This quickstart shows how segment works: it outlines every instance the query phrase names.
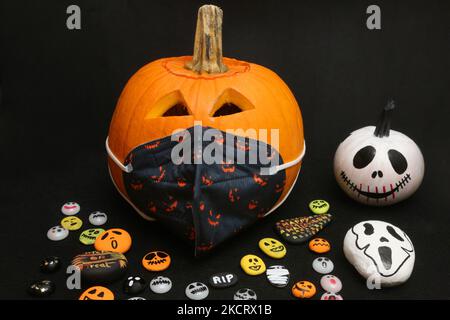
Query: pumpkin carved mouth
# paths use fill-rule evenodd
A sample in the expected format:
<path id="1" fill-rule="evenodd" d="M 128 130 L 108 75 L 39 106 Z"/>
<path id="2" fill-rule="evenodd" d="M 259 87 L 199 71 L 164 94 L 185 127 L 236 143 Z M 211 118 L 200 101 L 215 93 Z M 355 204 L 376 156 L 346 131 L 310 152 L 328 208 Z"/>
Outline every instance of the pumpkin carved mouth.
<path id="1" fill-rule="evenodd" d="M 363 191 L 362 183 L 358 186 L 348 177 L 343 170 L 340 175 L 342 179 L 351 190 L 358 193 L 358 195 L 366 196 L 367 198 L 380 199 L 384 198 L 386 199 L 391 196 L 395 199 L 395 193 L 397 193 L 407 185 L 411 180 L 410 174 L 406 174 L 401 180 L 394 184 L 389 184 L 390 191 L 386 191 L 386 187 L 384 184 L 382 188 L 375 187 L 375 192 L 370 192 L 370 186 L 367 186 L 367 191 Z M 378 192 L 379 189 L 384 191 L 382 192 Z"/>

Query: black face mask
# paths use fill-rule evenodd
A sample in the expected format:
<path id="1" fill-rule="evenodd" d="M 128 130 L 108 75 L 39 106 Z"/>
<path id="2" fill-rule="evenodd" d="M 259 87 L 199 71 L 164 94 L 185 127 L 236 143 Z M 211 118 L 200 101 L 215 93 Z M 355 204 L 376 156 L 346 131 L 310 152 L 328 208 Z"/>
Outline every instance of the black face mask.
<path id="1" fill-rule="evenodd" d="M 197 141 L 197 144 L 189 142 L 190 149 L 187 155 L 179 149 L 176 154 L 192 161 L 176 164 L 172 160 L 172 152 L 180 145 L 178 141 L 173 141 L 171 136 L 140 145 L 131 151 L 124 162 L 129 171 L 123 173 L 124 183 L 130 202 L 146 216 L 155 218 L 179 235 L 192 241 L 197 255 L 208 251 L 253 223 L 273 209 L 283 192 L 286 178 L 285 171 L 281 170 L 271 175 L 261 174 L 261 169 L 270 165 L 267 160 L 277 156 L 278 164 L 282 163 L 281 157 L 275 149 L 260 141 L 236 136 L 213 129 L 220 134 L 220 138 L 210 141 Z M 211 154 L 216 158 L 224 159 L 218 164 L 195 163 L 207 149 L 211 150 L 217 144 L 222 145 L 223 155 Z M 266 158 L 259 156 L 253 163 L 248 161 L 252 150 L 256 145 L 259 151 L 264 150 Z M 198 129 L 202 130 L 211 129 L 195 126 L 178 134 L 180 138 L 196 136 L 192 133 Z M 237 164 L 243 161 L 238 155 L 245 155 L 245 164 Z M 230 154 L 235 156 L 230 163 Z"/>

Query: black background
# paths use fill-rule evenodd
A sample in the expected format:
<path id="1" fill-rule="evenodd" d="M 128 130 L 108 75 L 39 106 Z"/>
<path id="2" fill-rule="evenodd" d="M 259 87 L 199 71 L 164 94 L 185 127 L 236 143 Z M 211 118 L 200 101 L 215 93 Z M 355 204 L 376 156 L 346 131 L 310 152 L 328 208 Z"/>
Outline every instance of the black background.
<path id="1" fill-rule="evenodd" d="M 249 287 L 256 291 L 260 299 L 291 299 L 290 288 L 278 289 L 271 286 L 263 276 L 249 277 L 240 270 L 239 261 L 242 255 L 252 252 L 262 256 L 256 244 L 261 237 L 274 236 L 272 226 L 278 219 L 308 214 L 307 202 L 318 197 L 330 201 L 335 221 L 321 233 L 334 247 L 328 255 L 335 263 L 335 273 L 343 282 L 342 296 L 347 299 L 450 299 L 449 227 L 450 222 L 448 149 L 450 145 L 448 130 L 450 97 L 449 86 L 449 35 L 450 5 L 444 1 L 240 1 L 214 2 L 224 9 L 224 55 L 263 65 L 275 71 L 286 81 L 301 105 L 308 149 L 300 177 L 290 197 L 276 213 L 224 245 L 208 257 L 197 260 L 183 243 L 167 234 L 158 224 L 143 221 L 115 191 L 107 172 L 104 142 L 117 98 L 129 77 L 146 63 L 162 57 L 191 54 L 197 10 L 202 3 L 194 1 L 14 1 L 1 1 L 1 87 L 0 124 L 1 161 L 0 224 L 1 261 L 0 298 L 27 298 L 26 285 L 33 280 L 48 278 L 55 280 L 58 290 L 51 298 L 77 298 L 80 292 L 66 290 L 64 270 L 48 277 L 39 272 L 40 259 L 49 255 L 59 255 L 67 265 L 71 257 L 87 249 L 77 241 L 79 232 L 72 232 L 68 239 L 55 244 L 46 239 L 46 231 L 61 220 L 60 205 L 69 200 L 78 201 L 82 207 L 80 215 L 87 227 L 90 211 L 103 210 L 109 214 L 108 227 L 123 227 L 132 233 L 134 244 L 127 256 L 131 264 L 130 273 L 140 273 L 149 281 L 154 275 L 140 267 L 140 260 L 145 253 L 154 249 L 164 250 L 172 254 L 173 264 L 164 274 L 172 278 L 175 287 L 169 294 L 157 296 L 148 290 L 142 295 L 150 299 L 184 298 L 184 288 L 191 281 L 205 281 L 214 272 L 231 271 L 241 276 L 237 287 L 223 290 L 211 290 L 210 299 L 230 299 L 238 288 Z M 365 207 L 352 201 L 337 186 L 332 173 L 332 161 L 337 144 L 356 128 L 374 124 L 379 113 L 390 96 L 398 102 L 392 127 L 412 137 L 422 149 L 426 162 L 426 172 L 423 185 L 413 197 L 402 203 L 386 208 Z M 411 279 L 400 287 L 370 291 L 342 254 L 342 242 L 348 228 L 365 219 L 386 220 L 402 228 L 411 238 L 416 248 L 416 263 Z M 283 263 L 290 269 L 293 280 L 309 279 L 319 287 L 319 276 L 310 268 L 314 255 L 304 246 L 288 246 L 288 256 L 280 262 L 265 257 L 266 264 Z M 374 3 L 380 5 L 382 12 L 382 31 L 369 31 L 366 27 L 366 7 Z M 82 29 L 71 31 L 66 28 L 66 7 L 78 3 L 82 12 Z M 120 282 L 110 286 L 119 298 L 124 298 Z"/>

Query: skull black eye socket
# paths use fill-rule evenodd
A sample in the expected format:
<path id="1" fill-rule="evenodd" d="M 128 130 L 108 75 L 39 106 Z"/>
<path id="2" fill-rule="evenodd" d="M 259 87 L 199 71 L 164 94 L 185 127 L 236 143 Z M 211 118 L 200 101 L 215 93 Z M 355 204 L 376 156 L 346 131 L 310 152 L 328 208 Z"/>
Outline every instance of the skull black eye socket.
<path id="1" fill-rule="evenodd" d="M 374 147 L 370 146 L 366 146 L 358 151 L 355 155 L 353 159 L 353 166 L 358 169 L 361 169 L 365 167 L 371 163 L 374 158 L 376 154 L 376 150 Z"/>
<path id="2" fill-rule="evenodd" d="M 395 170 L 398 175 L 402 174 L 406 171 L 408 164 L 406 158 L 399 151 L 392 149 L 388 151 L 388 156 L 392 166 L 394 170 Z"/>
<path id="3" fill-rule="evenodd" d="M 365 235 L 372 235 L 374 233 L 374 229 L 373 225 L 369 223 L 366 223 L 363 225 L 365 229 L 364 232 Z"/>
<path id="4" fill-rule="evenodd" d="M 403 242 L 404 240 L 396 231 L 393 227 L 388 225 L 386 228 L 389 233 L 390 234 L 395 238 L 398 240 Z"/>
<path id="5" fill-rule="evenodd" d="M 190 285 L 189 285 L 188 289 L 192 290 L 193 289 L 196 287 L 192 284 Z"/>

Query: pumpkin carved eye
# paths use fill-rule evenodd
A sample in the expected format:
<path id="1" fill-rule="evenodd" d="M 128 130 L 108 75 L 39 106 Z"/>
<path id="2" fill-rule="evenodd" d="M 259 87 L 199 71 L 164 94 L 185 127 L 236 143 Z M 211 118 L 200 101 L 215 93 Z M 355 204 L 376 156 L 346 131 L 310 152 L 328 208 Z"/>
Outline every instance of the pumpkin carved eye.
<path id="1" fill-rule="evenodd" d="M 229 88 L 224 91 L 219 97 L 215 103 L 212 109 L 211 114 L 212 117 L 219 117 L 231 115 L 245 111 L 249 110 L 254 109 L 253 105 L 249 100 L 236 90 Z"/>
<path id="2" fill-rule="evenodd" d="M 164 117 L 184 116 L 188 116 L 192 114 L 191 113 L 180 90 L 177 90 L 170 93 L 163 97 L 152 106 L 150 110 L 146 116 L 146 119 Z"/>
<path id="3" fill-rule="evenodd" d="M 376 149 L 374 147 L 370 146 L 366 146 L 358 151 L 355 155 L 353 159 L 353 166 L 358 169 L 361 169 L 365 167 L 370 164 L 370 163 L 374 158 L 376 153 Z"/>
<path id="4" fill-rule="evenodd" d="M 168 109 L 168 110 L 164 112 L 163 117 L 178 116 L 183 116 L 190 115 L 186 106 L 180 103 L 178 103 L 176 104 Z"/>

